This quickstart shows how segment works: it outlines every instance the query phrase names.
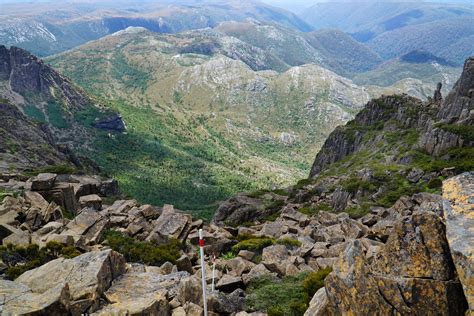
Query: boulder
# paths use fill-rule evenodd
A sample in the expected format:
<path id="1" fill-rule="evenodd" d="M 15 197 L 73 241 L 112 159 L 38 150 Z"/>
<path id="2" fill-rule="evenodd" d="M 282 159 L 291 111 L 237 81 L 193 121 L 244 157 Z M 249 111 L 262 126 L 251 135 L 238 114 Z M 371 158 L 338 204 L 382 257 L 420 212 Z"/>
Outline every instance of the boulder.
<path id="1" fill-rule="evenodd" d="M 219 281 L 216 286 L 216 289 L 229 293 L 243 286 L 243 282 L 241 277 L 236 277 L 226 274 L 224 275 L 223 275 Z"/>
<path id="2" fill-rule="evenodd" d="M 49 203 L 44 199 L 42 195 L 37 192 L 29 191 L 24 192 L 25 202 L 29 204 L 31 206 L 29 207 L 34 207 L 38 209 L 42 209 L 47 207 Z"/>
<path id="3" fill-rule="evenodd" d="M 273 273 L 269 270 L 264 265 L 260 263 L 255 266 L 251 269 L 249 273 L 243 275 L 242 278 L 245 285 L 248 285 L 250 282 L 263 276 L 266 276 L 277 277 L 277 273 Z"/>
<path id="4" fill-rule="evenodd" d="M 309 306 L 307 310 L 304 315 L 305 316 L 323 316 L 327 315 L 328 300 L 327 297 L 326 290 L 323 286 L 315 293 L 309 304 Z"/>
<path id="5" fill-rule="evenodd" d="M 0 297 L 2 298 L 0 301 L 0 310 L 3 315 L 50 315 L 54 316 L 67 315 L 69 310 L 69 286 L 65 283 L 60 283 L 50 288 L 43 292 L 38 293 L 33 291 L 27 286 L 23 284 L 11 281 L 0 279 Z"/>
<path id="6" fill-rule="evenodd" d="M 208 294 L 208 309 L 220 315 L 227 315 L 236 313 L 245 309 L 245 292 L 241 289 L 237 289 L 230 294 L 226 294 L 219 291 L 215 291 Z"/>
<path id="7" fill-rule="evenodd" d="M 286 270 L 285 260 L 288 259 L 289 255 L 288 248 L 287 250 L 286 246 L 277 244 L 277 245 L 270 246 L 265 248 L 262 253 L 262 259 L 261 263 L 264 264 L 267 269 L 280 275 L 284 275 Z"/>
<path id="8" fill-rule="evenodd" d="M 96 194 L 90 194 L 92 195 L 81 196 L 79 199 L 79 203 L 81 208 L 91 208 L 96 210 L 100 210 L 102 207 L 102 201 L 101 197 Z"/>
<path id="9" fill-rule="evenodd" d="M 444 181 L 443 185 L 444 211 L 444 216 L 446 223 L 446 233 L 452 257 L 460 280 L 463 286 L 464 293 L 468 302 L 470 311 L 474 314 L 474 172 L 462 174 L 456 177 Z"/>
<path id="10" fill-rule="evenodd" d="M 87 245 L 97 243 L 100 239 L 104 231 L 108 228 L 109 224 L 108 220 L 95 211 L 96 210 L 86 208 L 81 211 L 75 218 L 66 225 L 66 229 L 60 235 L 69 235 L 73 237 L 78 246 L 83 246 L 79 244 L 83 242 Z"/>
<path id="11" fill-rule="evenodd" d="M 389 315 L 396 314 L 419 315 L 462 315 L 466 308 L 466 304 L 461 285 L 456 278 L 444 231 L 444 226 L 440 218 L 433 213 L 424 212 L 411 215 L 397 222 L 386 243 L 371 262 L 366 259 L 366 250 L 362 241 L 358 240 L 352 240 L 333 266 L 333 272 L 324 280 L 329 303 L 328 312 L 333 315 L 345 314 L 366 315 L 376 314 Z"/>
<path id="12" fill-rule="evenodd" d="M 186 316 L 203 316 L 203 308 L 198 305 L 191 302 L 187 302 L 183 307 L 186 313 Z"/>
<path id="13" fill-rule="evenodd" d="M 188 214 L 179 213 L 174 210 L 172 206 L 165 206 L 162 213 L 158 219 L 154 223 L 154 228 L 146 240 L 148 241 L 161 242 L 166 241 L 170 239 L 178 239 L 183 241 L 187 238 L 192 220 L 191 216 Z"/>
<path id="14" fill-rule="evenodd" d="M 71 303 L 71 310 L 74 314 L 79 313 L 79 314 L 95 308 L 99 299 L 112 283 L 112 281 L 125 271 L 125 260 L 121 255 L 111 250 L 105 250 L 103 251 L 95 251 L 86 253 L 72 259 L 65 259 L 61 258 L 53 260 L 35 269 L 25 272 L 16 279 L 16 282 L 26 285 L 35 293 L 44 293 L 53 288 L 61 284 L 67 283 L 69 287 Z"/>
<path id="15" fill-rule="evenodd" d="M 52 188 L 57 176 L 56 174 L 48 173 L 41 173 L 32 179 L 31 186 L 31 190 L 34 191 L 44 191 L 48 190 Z"/>
<path id="16" fill-rule="evenodd" d="M 16 246 L 26 247 L 26 246 L 30 245 L 31 241 L 31 234 L 26 231 L 20 230 L 16 230 L 14 233 L 3 239 L 3 245 L 7 245 L 10 244 Z"/>
<path id="17" fill-rule="evenodd" d="M 252 262 L 244 259 L 240 257 L 237 257 L 232 259 L 224 261 L 224 266 L 228 269 L 228 273 L 233 276 L 240 277 L 243 273 L 247 273 L 256 265 Z"/>
<path id="18" fill-rule="evenodd" d="M 105 309 L 101 310 L 99 314 L 107 315 L 114 314 L 141 315 L 147 314 L 150 315 L 169 315 L 170 308 L 168 302 L 168 292 L 172 295 L 176 295 L 180 281 L 189 275 L 185 272 L 181 272 L 164 275 L 149 271 L 143 272 L 137 272 L 131 271 L 120 276 L 114 281 L 112 286 L 104 293 L 105 297 L 110 304 Z"/>
<path id="19" fill-rule="evenodd" d="M 202 288 L 200 279 L 194 276 L 189 277 L 184 279 L 179 284 L 177 297 L 179 302 L 183 305 L 187 302 L 192 302 L 196 304 L 200 305 L 202 300 Z"/>
<path id="20" fill-rule="evenodd" d="M 183 254 L 181 257 L 176 260 L 176 265 L 178 269 L 178 271 L 185 271 L 191 274 L 194 272 L 191 260 L 190 259 L 188 256 Z"/>

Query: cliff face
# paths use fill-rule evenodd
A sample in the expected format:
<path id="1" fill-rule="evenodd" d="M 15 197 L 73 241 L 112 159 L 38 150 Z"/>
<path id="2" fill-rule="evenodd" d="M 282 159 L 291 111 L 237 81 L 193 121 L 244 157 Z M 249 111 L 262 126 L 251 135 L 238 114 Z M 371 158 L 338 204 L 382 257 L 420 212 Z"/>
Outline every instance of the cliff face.
<path id="1" fill-rule="evenodd" d="M 7 171 L 32 169 L 64 164 L 72 166 L 69 157 L 59 150 L 61 149 L 54 145 L 51 134 L 45 126 L 41 126 L 29 120 L 15 106 L 0 100 L 0 115 L 2 123 L 0 126 L 0 156 L 0 171 Z"/>
<path id="2" fill-rule="evenodd" d="M 448 96 L 443 101 L 436 97 L 424 104 L 419 100 L 405 96 L 389 96 L 370 101 L 366 106 L 354 119 L 345 126 L 339 127 L 329 136 L 316 158 L 311 169 L 310 177 L 315 177 L 330 165 L 352 154 L 365 150 L 370 150 L 374 143 L 361 141 L 370 130 L 370 127 L 374 127 L 381 131 L 394 131 L 394 126 L 391 122 L 397 122 L 396 129 L 415 129 L 419 134 L 419 141 L 412 145 L 410 149 L 420 149 L 433 156 L 440 156 L 451 148 L 460 147 L 470 147 L 473 143 L 472 131 L 473 119 L 472 110 L 474 106 L 473 96 L 474 92 L 474 58 L 470 57 L 465 63 L 462 75 Z M 357 126 L 369 128 L 357 128 Z"/>
<path id="3" fill-rule="evenodd" d="M 60 98 L 65 102 L 68 107 L 79 109 L 88 105 L 90 101 L 83 95 L 83 91 L 72 85 L 69 79 L 61 75 L 35 56 L 20 48 L 14 47 L 8 49 L 4 46 L 0 44 L 0 80 L 7 80 L 13 92 L 23 95 L 39 94 L 43 98 Z"/>
<path id="4" fill-rule="evenodd" d="M 60 74 L 35 56 L 22 49 L 15 47 L 8 49 L 0 44 L 0 117 L 4 123 L 1 127 L 2 133 L 0 137 L 2 143 L 0 155 L 2 163 L 0 167 L 0 171 L 19 171 L 40 169 L 44 167 L 62 165 L 81 165 L 71 152 L 79 148 L 87 149 L 92 145 L 94 138 L 92 131 L 94 119 L 100 122 L 100 117 L 111 117 L 111 113 L 95 105 L 93 100 L 84 91 L 72 84 L 70 80 Z M 123 131 L 125 126 L 119 115 L 115 115 L 114 130 Z M 107 124 L 95 126 L 102 129 L 109 129 Z"/>

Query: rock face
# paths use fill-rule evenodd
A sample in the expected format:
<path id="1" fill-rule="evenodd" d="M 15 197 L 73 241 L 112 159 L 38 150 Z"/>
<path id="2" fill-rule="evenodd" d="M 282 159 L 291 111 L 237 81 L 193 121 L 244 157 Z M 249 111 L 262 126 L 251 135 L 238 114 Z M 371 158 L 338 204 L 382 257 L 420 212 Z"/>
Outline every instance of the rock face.
<path id="1" fill-rule="evenodd" d="M 85 312 L 97 305 L 101 296 L 110 286 L 113 280 L 125 272 L 125 261 L 123 257 L 114 251 L 107 250 L 96 252 L 89 252 L 72 259 L 58 259 L 51 261 L 40 267 L 26 272 L 17 278 L 15 282 L 28 286 L 34 293 L 43 293 L 62 284 L 68 284 L 71 302 L 70 308 L 74 314 L 80 314 Z"/>
<path id="2" fill-rule="evenodd" d="M 0 139 L 0 172 L 9 172 L 11 166 L 15 166 L 18 170 L 22 170 L 30 168 L 46 167 L 51 165 L 72 164 L 69 160 L 67 154 L 60 151 L 60 148 L 54 145 L 50 131 L 32 122 L 13 105 L 0 99 L 0 115 L 2 122 L 0 126 L 0 134 L 2 135 Z"/>
<path id="3" fill-rule="evenodd" d="M 0 280 L 0 295 L 3 299 L 0 303 L 0 310 L 3 315 L 64 315 L 68 313 L 69 309 L 69 289 L 67 284 L 59 284 L 41 293 L 31 290 L 28 286 L 14 282 L 5 280 Z"/>
<path id="4" fill-rule="evenodd" d="M 74 154 L 74 150 L 87 147 L 95 136 L 91 132 L 92 126 L 84 123 L 78 115 L 79 111 L 89 111 L 96 114 L 99 118 L 103 116 L 110 117 L 112 113 L 96 106 L 91 98 L 83 91 L 40 59 L 24 50 L 13 46 L 8 49 L 0 44 L 0 115 L 2 122 L 0 129 L 0 171 L 8 171 L 9 167 L 21 171 L 26 169 L 31 170 L 49 166 L 67 165 L 70 167 L 94 169 L 94 164 L 90 161 Z M 116 128 L 120 129 L 120 121 L 124 127 L 122 119 L 114 123 Z"/>
<path id="5" fill-rule="evenodd" d="M 170 314 L 170 309 L 168 301 L 168 296 L 175 294 L 176 296 L 178 285 L 189 275 L 185 272 L 172 273 L 165 275 L 152 271 L 146 271 L 146 267 L 136 267 L 135 269 L 140 271 L 130 271 L 124 274 L 115 280 L 112 286 L 105 292 L 105 297 L 110 304 L 95 313 L 98 315 L 106 315 L 126 313 L 128 315 L 161 315 L 165 316 Z"/>
<path id="6" fill-rule="evenodd" d="M 451 253 L 458 275 L 463 287 L 469 306 L 471 313 L 474 312 L 474 235 L 474 172 L 466 173 L 447 180 L 443 184 L 443 196 L 445 200 L 444 207 L 444 217 L 446 221 L 446 233 Z"/>
<path id="7" fill-rule="evenodd" d="M 333 267 L 333 272 L 327 277 L 325 282 L 329 303 L 328 309 L 330 313 L 335 315 L 347 313 L 358 315 L 367 315 L 380 313 L 386 315 L 399 313 L 417 315 L 437 314 L 446 315 L 458 315 L 463 313 L 467 307 L 461 284 L 457 278 L 445 234 L 445 229 L 441 219 L 435 213 L 421 212 L 404 218 L 396 224 L 387 242 L 381 249 L 372 262 L 366 260 L 366 250 L 363 244 L 357 240 L 350 243 Z"/>

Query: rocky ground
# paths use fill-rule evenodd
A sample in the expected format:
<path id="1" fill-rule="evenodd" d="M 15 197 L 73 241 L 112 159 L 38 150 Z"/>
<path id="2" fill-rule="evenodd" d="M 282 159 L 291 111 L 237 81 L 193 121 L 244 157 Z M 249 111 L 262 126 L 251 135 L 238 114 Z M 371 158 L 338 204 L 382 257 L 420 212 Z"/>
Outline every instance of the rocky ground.
<path id="1" fill-rule="evenodd" d="M 216 261 L 216 291 L 212 292 L 209 285 L 208 307 L 215 315 L 247 315 L 245 309 L 246 285 L 264 275 L 278 278 L 332 267 L 333 271 L 326 279 L 325 286 L 318 291 L 311 302 L 306 315 L 338 314 L 342 313 L 371 314 L 381 311 L 385 313 L 458 315 L 466 309 L 466 296 L 471 304 L 472 247 L 473 235 L 470 231 L 474 180 L 474 173 L 466 173 L 443 182 L 444 196 L 422 193 L 399 199 L 392 208 L 379 208 L 358 220 L 351 219 L 346 213 L 321 212 L 314 216 L 304 215 L 290 206 L 285 207 L 275 221 L 248 227 L 233 228 L 206 224 L 167 205 L 160 207 L 139 204 L 133 200 L 117 200 L 111 205 L 102 204 L 102 197 L 116 193 L 116 182 L 86 177 L 42 174 L 25 182 L 12 180 L 1 185 L 24 189 L 22 196 L 6 196 L 0 208 L 1 237 L 3 245 L 26 246 L 36 244 L 44 246 L 51 241 L 74 248 L 81 254 L 69 259 L 61 256 L 22 274 L 12 281 L 4 279 L 0 281 L 1 293 L 5 298 L 1 307 L 4 314 L 97 314 L 202 315 L 200 269 L 197 252 L 198 242 L 197 229 L 204 228 L 207 280 L 211 282 L 211 256 L 242 248 L 232 260 L 219 257 Z M 175 260 L 156 266 L 128 262 L 122 254 L 111 249 L 103 235 L 111 229 L 140 240 L 152 241 L 158 244 L 177 239 L 181 244 L 179 255 Z M 3 253 L 2 272 L 21 263 L 22 258 L 10 258 Z M 267 244 L 250 247 L 238 241 L 243 236 L 253 236 L 245 241 L 269 240 Z M 73 219 L 64 218 L 66 208 L 76 213 Z M 363 299 L 368 304 L 355 304 Z M 65 201 L 74 202 L 70 207 Z"/>

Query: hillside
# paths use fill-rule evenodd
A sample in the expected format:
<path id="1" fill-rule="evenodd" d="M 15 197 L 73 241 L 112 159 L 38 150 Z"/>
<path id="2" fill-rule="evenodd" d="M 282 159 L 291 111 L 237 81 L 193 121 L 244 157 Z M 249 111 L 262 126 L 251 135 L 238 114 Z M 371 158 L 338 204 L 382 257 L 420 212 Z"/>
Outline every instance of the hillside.
<path id="1" fill-rule="evenodd" d="M 135 29 L 102 39 L 48 60 L 57 69 L 66 74 L 88 91 L 111 101 L 111 106 L 122 114 L 129 129 L 127 135 L 100 148 L 96 155 L 100 165 L 122 182 L 124 190 L 142 200 L 157 203 L 184 203 L 178 196 L 188 195 L 188 203 L 179 206 L 183 208 L 201 207 L 240 190 L 289 183 L 306 172 L 315 149 L 306 145 L 310 143 L 317 147 L 333 128 L 351 118 L 369 97 L 363 88 L 353 85 L 350 81 L 316 65 L 308 65 L 292 68 L 280 74 L 270 71 L 254 71 L 248 66 L 261 61 L 252 51 L 264 52 L 255 48 L 247 52 L 234 49 L 237 40 L 211 31 L 182 33 L 175 35 L 163 35 Z M 147 193 L 140 187 L 143 182 L 154 184 Z M 125 162 L 140 153 L 134 166 Z M 113 156 L 104 151 L 113 151 Z M 136 141 L 131 138 L 135 133 Z M 229 54 L 239 52 L 237 56 Z"/>
<path id="2" fill-rule="evenodd" d="M 448 93 L 461 73 L 461 69 L 443 59 L 422 51 L 414 51 L 399 57 L 385 62 L 381 64 L 374 69 L 357 75 L 353 77 L 354 82 L 360 85 L 368 85 L 389 86 L 395 84 L 399 81 L 408 78 L 421 80 L 434 86 L 440 81 L 443 85 L 443 92 Z"/>
<path id="3" fill-rule="evenodd" d="M 100 107 L 82 90 L 76 86 L 67 78 L 52 69 L 36 57 L 21 49 L 14 47 L 8 49 L 0 45 L 0 97 L 3 123 L 1 129 L 2 148 L 1 159 L 2 163 L 0 167 L 2 171 L 21 172 L 25 171 L 33 172 L 47 168 L 68 170 L 81 169 L 93 166 L 87 159 L 78 158 L 76 154 L 89 149 L 94 139 L 94 133 L 91 123 L 100 118 L 111 116 L 111 112 Z"/>
<path id="4" fill-rule="evenodd" d="M 310 27 L 293 13 L 255 1 L 235 1 L 229 0 L 222 3 L 216 3 L 212 1 L 200 1 L 193 3 L 193 1 L 155 2 L 144 1 L 139 4 L 133 1 L 105 2 L 90 2 L 84 5 L 79 2 L 57 3 L 25 2 L 2 5 L 2 10 L 6 14 L 0 14 L 0 43 L 8 46 L 12 45 L 24 48 L 39 56 L 45 56 L 64 51 L 80 45 L 88 41 L 97 39 L 109 34 L 131 27 L 144 27 L 152 31 L 162 33 L 173 33 L 185 30 L 206 28 L 215 26 L 220 22 L 230 20 L 243 20 L 250 17 L 259 21 L 276 22 L 291 28 L 303 31 L 310 31 Z"/>
<path id="5" fill-rule="evenodd" d="M 368 48 L 362 44 L 354 40 L 348 35 L 341 31 L 335 30 L 322 30 L 311 32 L 303 33 L 296 30 L 289 29 L 277 24 L 267 24 L 252 20 L 247 20 L 242 22 L 224 22 L 218 25 L 215 30 L 238 39 L 253 46 L 257 47 L 277 57 L 289 66 L 295 66 L 312 63 L 318 64 L 342 76 L 349 77 L 353 74 L 363 72 L 372 69 L 382 61 L 379 57 Z"/>

